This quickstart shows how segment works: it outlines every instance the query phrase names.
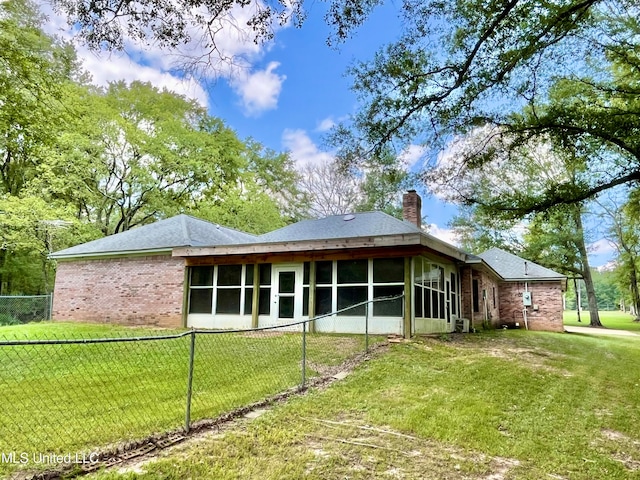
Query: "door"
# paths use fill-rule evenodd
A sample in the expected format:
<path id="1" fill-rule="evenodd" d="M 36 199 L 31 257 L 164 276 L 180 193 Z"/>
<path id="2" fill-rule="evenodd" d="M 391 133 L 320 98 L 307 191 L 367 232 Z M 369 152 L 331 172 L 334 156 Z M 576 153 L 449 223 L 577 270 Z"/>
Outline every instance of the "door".
<path id="1" fill-rule="evenodd" d="M 271 304 L 271 321 L 275 324 L 281 324 L 292 323 L 302 318 L 302 278 L 303 274 L 302 265 L 284 265 L 280 266 L 274 265 L 272 268 L 273 276 L 272 281 Z"/>

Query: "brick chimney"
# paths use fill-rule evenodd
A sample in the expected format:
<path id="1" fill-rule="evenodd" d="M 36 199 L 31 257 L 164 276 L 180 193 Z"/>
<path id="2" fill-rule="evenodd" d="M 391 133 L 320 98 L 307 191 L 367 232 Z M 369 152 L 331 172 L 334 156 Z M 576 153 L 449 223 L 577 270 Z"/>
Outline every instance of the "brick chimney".
<path id="1" fill-rule="evenodd" d="M 421 211 L 421 198 L 415 190 L 408 190 L 403 196 L 403 219 L 408 221 L 415 225 L 419 228 L 421 228 L 421 220 L 422 216 Z"/>

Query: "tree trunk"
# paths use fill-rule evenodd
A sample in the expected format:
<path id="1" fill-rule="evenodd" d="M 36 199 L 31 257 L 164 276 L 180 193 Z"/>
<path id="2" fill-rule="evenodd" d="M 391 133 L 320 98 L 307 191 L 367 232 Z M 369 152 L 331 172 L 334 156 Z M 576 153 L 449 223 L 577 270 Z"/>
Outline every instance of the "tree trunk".
<path id="1" fill-rule="evenodd" d="M 583 277 L 587 293 L 590 316 L 590 326 L 595 327 L 602 327 L 599 317 L 596 295 L 588 259 L 587 251 L 584 239 L 584 233 L 581 216 L 581 212 L 579 208 L 577 208 L 574 216 L 578 231 L 577 240 L 577 245 L 580 255 L 583 268 Z"/>
<path id="2" fill-rule="evenodd" d="M 640 292 L 638 284 L 638 276 L 636 266 L 635 258 L 631 256 L 630 281 L 630 285 L 632 296 L 632 303 L 634 307 L 634 312 L 636 317 L 634 321 L 640 321 L 640 309 Z"/>
<path id="3" fill-rule="evenodd" d="M 581 303 L 580 292 L 578 286 L 577 279 L 574 277 L 573 279 L 575 295 L 576 295 L 576 304 L 577 320 L 580 324 L 581 322 L 581 314 L 580 301 Z"/>

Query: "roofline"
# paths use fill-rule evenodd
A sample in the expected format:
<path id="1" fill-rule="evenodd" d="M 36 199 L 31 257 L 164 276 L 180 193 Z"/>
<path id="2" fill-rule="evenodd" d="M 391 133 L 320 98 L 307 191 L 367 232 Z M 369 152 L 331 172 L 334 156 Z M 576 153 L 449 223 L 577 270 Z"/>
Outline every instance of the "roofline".
<path id="1" fill-rule="evenodd" d="M 553 277 L 533 277 L 503 278 L 505 282 L 506 281 L 516 281 L 524 282 L 547 281 L 560 281 L 565 280 L 568 278 L 565 276 L 557 276 Z"/>
<path id="2" fill-rule="evenodd" d="M 174 247 L 167 247 L 163 248 L 140 250 L 110 251 L 104 252 L 82 253 L 77 253 L 58 255 L 60 254 L 54 253 L 50 254 L 48 258 L 60 261 L 77 259 L 92 258 L 98 258 L 103 257 L 110 258 L 132 256 L 144 256 L 150 254 L 158 254 L 162 253 L 167 254 L 171 254 Z"/>
<path id="3" fill-rule="evenodd" d="M 299 240 L 279 242 L 262 242 L 202 247 L 177 247 L 173 249 L 172 255 L 178 257 L 214 256 L 233 255 L 269 254 L 358 248 L 366 248 L 404 246 L 425 246 L 451 258 L 464 261 L 467 254 L 443 241 L 422 232 L 408 233 L 370 236 L 348 237 L 329 239 Z"/>

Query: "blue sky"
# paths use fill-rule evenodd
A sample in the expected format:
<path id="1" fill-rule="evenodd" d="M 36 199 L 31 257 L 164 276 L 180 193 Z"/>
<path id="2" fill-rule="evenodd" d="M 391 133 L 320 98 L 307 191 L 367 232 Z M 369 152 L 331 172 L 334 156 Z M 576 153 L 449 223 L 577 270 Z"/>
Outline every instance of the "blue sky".
<path id="1" fill-rule="evenodd" d="M 86 69 L 92 74 L 94 83 L 105 85 L 111 80 L 148 81 L 159 87 L 164 87 L 198 100 L 212 115 L 220 117 L 243 138 L 250 137 L 277 151 L 288 150 L 298 165 L 330 161 L 333 153 L 323 140 L 330 126 L 356 112 L 357 100 L 350 88 L 351 80 L 345 73 L 353 61 L 370 59 L 378 48 L 396 36 L 401 26 L 391 6 L 379 7 L 367 22 L 349 40 L 335 48 L 328 47 L 326 41 L 331 32 L 324 20 L 326 2 L 307 2 L 308 16 L 302 28 L 286 27 L 277 29 L 273 42 L 259 46 L 231 30 L 223 34 L 220 44 L 226 53 L 238 57 L 240 68 L 223 67 L 208 73 L 208 77 L 185 81 L 172 69 L 174 62 L 171 52 L 150 48 L 141 48 L 133 42 L 127 43 L 127 54 L 105 53 L 97 55 L 78 43 L 77 48 Z M 457 211 L 455 207 L 423 194 L 423 212 L 427 217 L 431 233 L 447 241 L 453 240 L 447 225 Z M 65 20 L 49 12 L 49 31 L 71 38 Z M 413 170 L 421 166 L 420 149 L 416 146 L 407 156 L 406 160 Z M 611 255 L 605 243 L 600 244 L 601 255 L 593 255 L 594 265 L 605 263 Z M 237 10 L 236 16 L 241 22 L 244 14 Z M 415 185 L 417 191 L 424 193 L 420 185 Z"/>

